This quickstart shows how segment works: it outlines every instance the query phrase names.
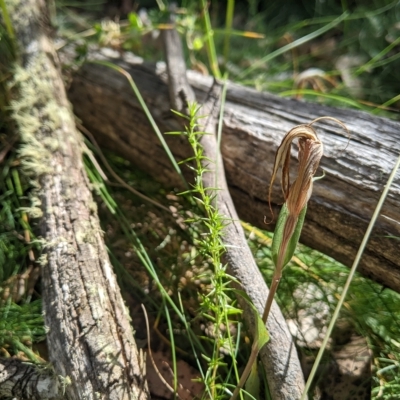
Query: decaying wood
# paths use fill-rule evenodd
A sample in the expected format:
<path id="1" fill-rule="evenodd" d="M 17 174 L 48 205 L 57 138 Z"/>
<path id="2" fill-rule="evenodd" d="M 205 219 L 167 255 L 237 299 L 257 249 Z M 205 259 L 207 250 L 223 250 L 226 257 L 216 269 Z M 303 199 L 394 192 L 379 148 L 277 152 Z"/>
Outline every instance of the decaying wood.
<path id="1" fill-rule="evenodd" d="M 64 386 L 62 380 L 56 376 L 51 367 L 47 366 L 39 366 L 34 364 L 11 358 L 5 359 L 0 359 L 0 398 L 14 398 L 36 400 L 57 400 L 62 398 Z"/>
<path id="2" fill-rule="evenodd" d="M 225 228 L 223 234 L 223 241 L 226 247 L 225 255 L 229 273 L 240 282 L 246 283 L 238 287 L 248 295 L 260 314 L 262 314 L 268 292 L 268 289 L 257 267 L 241 226 L 227 186 L 224 169 L 216 138 L 216 131 L 220 107 L 220 100 L 222 85 L 215 81 L 199 114 L 208 116 L 202 124 L 201 130 L 211 134 L 202 136 L 201 141 L 204 159 L 203 164 L 208 172 L 203 175 L 203 183 L 206 188 L 219 188 L 216 194 L 216 205 L 222 218 L 232 221 Z M 276 303 L 275 303 L 267 325 L 270 335 L 270 342 L 262 349 L 261 356 L 264 366 L 271 396 L 275 400 L 288 400 L 300 398 L 304 388 L 304 378 L 293 340 L 288 330 L 285 320 Z M 187 80 L 182 48 L 179 36 L 175 29 L 163 31 L 163 39 L 165 46 L 165 55 L 167 62 L 168 82 L 170 98 L 173 108 L 186 114 L 187 102 L 194 102 L 196 97 Z M 244 317 L 254 336 L 257 330 L 257 323 L 255 319 L 254 312 L 249 303 L 239 295 L 238 299 L 244 309 Z"/>
<path id="3" fill-rule="evenodd" d="M 224 116 L 221 149 L 229 188 L 240 218 L 264 229 L 263 216 L 269 216 L 267 196 L 275 152 L 284 134 L 295 125 L 306 123 L 317 117 L 327 115 L 340 119 L 350 129 L 351 137 L 349 144 L 346 133 L 329 121 L 323 121 L 315 126 L 324 145 L 324 156 L 320 164 L 327 176 L 315 183 L 301 238 L 301 242 L 321 251 L 350 266 L 353 260 L 376 203 L 400 149 L 400 123 L 354 110 L 340 109 L 281 98 L 236 85 L 229 84 Z M 102 66 L 88 63 L 75 77 L 69 95 L 76 113 L 104 146 L 118 152 L 159 180 L 171 185 L 180 185 L 179 180 L 149 124 L 139 104 L 123 76 Z M 400 177 L 398 177 L 391 190 L 361 263 L 360 272 L 394 290 L 400 291 L 400 246 L 394 236 L 400 236 Z M 125 68 L 130 72 L 161 130 L 168 131 L 177 128 L 171 118 L 164 64 L 148 65 L 130 54 L 116 55 L 108 51 L 107 56 L 98 54 Z M 212 79 L 188 70 L 189 82 L 194 89 L 198 100 L 203 101 L 212 83 Z M 166 139 L 177 159 L 184 159 L 191 153 L 182 138 L 168 136 Z M 275 214 L 282 201 L 277 181 L 273 198 Z"/>
<path id="4" fill-rule="evenodd" d="M 43 253 L 40 259 L 42 270 L 42 295 L 46 326 L 49 330 L 47 336 L 49 356 L 57 375 L 64 376 L 66 384 L 64 399 L 110 400 L 147 399 L 148 394 L 128 315 L 106 250 L 89 183 L 82 160 L 82 139 L 76 130 L 61 76 L 57 56 L 46 31 L 46 4 L 44 0 L 6 1 L 8 12 L 12 18 L 22 61 L 15 74 L 15 101 L 12 106 L 13 114 L 21 139 L 19 154 L 23 172 L 29 176 L 33 186 L 37 188 L 32 194 L 33 206 L 29 212 L 39 218 L 38 222 L 43 243 Z"/>

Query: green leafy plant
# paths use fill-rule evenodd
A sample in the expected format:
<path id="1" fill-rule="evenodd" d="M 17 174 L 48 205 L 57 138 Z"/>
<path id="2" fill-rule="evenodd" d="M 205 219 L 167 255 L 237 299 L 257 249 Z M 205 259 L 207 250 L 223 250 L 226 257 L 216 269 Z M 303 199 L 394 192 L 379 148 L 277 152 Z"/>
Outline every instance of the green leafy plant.
<path id="1" fill-rule="evenodd" d="M 187 37 L 192 65 L 198 60 L 208 61 L 210 71 L 218 77 L 220 67 L 229 72 L 235 80 L 262 90 L 268 89 L 285 96 L 295 96 L 341 106 L 349 106 L 380 113 L 385 107 L 396 106 L 400 96 L 391 82 L 396 81 L 399 60 L 396 22 L 397 2 L 385 1 L 381 4 L 332 3 L 312 13 L 300 10 L 294 2 L 286 15 L 276 12 L 277 4 L 252 1 L 245 21 L 241 27 L 234 23 L 234 10 L 240 10 L 240 4 L 229 0 L 224 24 L 212 25 L 219 21 L 215 14 L 215 2 L 201 4 L 200 11 L 187 1 L 187 12 L 178 15 L 178 30 Z M 201 133 L 194 129 L 199 122 L 198 107 L 193 104 L 185 134 L 191 141 L 195 157 L 187 162 L 197 176 L 196 185 L 180 197 L 191 216 L 182 213 L 188 227 L 183 238 L 194 245 L 172 261 L 159 251 L 168 249 L 168 240 L 174 241 L 174 234 L 162 233 L 151 227 L 148 234 L 161 243 L 143 242 L 145 236 L 139 237 L 140 226 L 146 219 L 142 215 L 135 221 L 121 205 L 128 196 L 125 192 L 119 193 L 104 182 L 90 160 L 86 160 L 87 169 L 95 188 L 117 222 L 113 226 L 121 229 L 125 238 L 146 268 L 148 275 L 160 293 L 160 298 L 150 298 L 121 262 L 118 254 L 111 254 L 122 284 L 142 290 L 143 296 L 152 306 L 152 312 L 165 319 L 172 353 L 174 377 L 173 388 L 177 389 L 177 341 L 174 335 L 177 325 L 185 329 L 195 363 L 206 386 L 204 397 L 222 398 L 238 379 L 237 364 L 229 366 L 222 354 L 233 360 L 243 352 L 240 335 L 239 313 L 227 285 L 232 278 L 227 275 L 220 258 L 223 251 L 219 234 L 226 221 L 219 219 L 213 204 L 213 195 L 209 188 L 197 187 L 205 168 L 201 166 Z M 395 398 L 399 391 L 399 296 L 395 293 L 358 276 L 350 288 L 345 311 L 356 322 L 357 330 L 365 335 L 374 353 L 373 398 Z M 339 298 L 347 270 L 329 258 L 300 246 L 293 255 L 301 225 L 299 217 L 291 237 L 285 228 L 293 215 L 286 204 L 280 214 L 277 234 L 271 247 L 264 244 L 255 249 L 255 255 L 269 281 L 275 282 L 283 268 L 288 271 L 282 276 L 277 300 L 288 314 L 296 307 L 292 294 L 299 282 L 320 284 L 327 298 Z M 1 226 L 0 257 L 1 283 L 23 272 L 28 266 L 29 250 L 40 248 L 38 243 L 24 243 L 21 239 L 27 230 L 34 237 L 21 208 L 30 189 L 24 183 L 18 184 L 17 170 L 9 159 L 2 168 L 0 222 Z M 165 15 L 156 10 L 149 10 L 150 24 L 144 24 L 138 13 L 132 13 L 126 23 L 92 25 L 74 11 L 62 5 L 63 11 L 68 12 L 75 25 L 65 37 L 86 52 L 89 37 L 116 47 L 135 51 L 149 57 L 155 54 L 150 47 L 141 45 L 140 38 L 161 28 Z M 24 298 L 27 304 L 4 303 L 0 311 L 6 323 L 0 331 L 0 343 L 7 352 L 14 354 L 21 350 L 29 357 L 30 343 L 40 339 L 44 333 L 39 316 L 39 302 Z M 197 263 L 206 265 L 197 276 L 199 281 L 206 282 L 200 292 L 199 315 L 211 324 L 210 335 L 200 334 L 192 328 L 196 323 L 188 313 L 185 304 L 187 293 L 177 286 L 173 268 L 192 268 Z M 362 56 L 348 69 L 351 79 L 359 79 L 364 86 L 360 96 L 349 94 L 349 87 L 342 77 L 343 72 L 331 62 L 310 51 L 304 52 L 303 47 L 319 38 L 325 45 L 332 37 L 337 38 L 335 58 L 339 53 Z M 319 87 L 296 87 L 296 76 L 311 67 L 317 66 L 335 83 L 323 90 Z M 133 173 L 123 160 L 114 163 L 121 166 L 120 174 L 131 180 Z M 139 176 L 133 180 L 137 184 L 149 189 L 149 178 Z M 256 353 L 264 343 L 266 331 L 262 328 L 262 340 L 253 342 Z M 171 217 L 164 209 L 163 221 Z M 76 35 L 76 25 L 85 30 Z M 218 59 L 219 53 L 225 57 L 222 65 Z M 327 300 L 333 312 L 335 303 Z M 160 1 L 159 8 L 164 13 L 164 4 Z M 116 160 L 115 156 L 108 154 L 108 160 Z M 169 154 L 179 174 L 175 159 Z M 13 35 L 7 26 L 4 33 Z M 258 375 L 253 363 L 253 376 Z M 133 88 L 135 82 L 127 75 Z M 250 29 L 256 29 L 258 33 L 253 35 Z M 299 215 L 306 213 L 304 206 Z M 269 262 L 269 270 L 263 267 Z M 336 283 L 331 282 L 334 274 Z"/>
<path id="2" fill-rule="evenodd" d="M 174 132 L 169 134 L 181 134 L 186 136 L 193 150 L 193 156 L 182 162 L 194 171 L 194 183 L 192 188 L 180 194 L 192 205 L 191 218 L 186 218 L 185 222 L 193 235 L 193 245 L 198 255 L 208 267 L 194 278 L 208 283 L 199 293 L 199 308 L 196 319 L 204 319 L 207 334 L 195 335 L 191 326 L 196 322 L 188 320 L 181 303 L 181 296 L 171 296 L 165 278 L 161 276 L 138 236 L 131 228 L 131 224 L 113 198 L 97 170 L 88 159 L 86 163 L 88 174 L 96 189 L 111 212 L 117 218 L 126 238 L 134 249 L 137 255 L 156 284 L 165 302 L 162 311 L 168 322 L 175 380 L 174 387 L 176 391 L 176 355 L 173 322 L 176 318 L 170 315 L 170 307 L 186 328 L 202 381 L 205 386 L 204 397 L 221 398 L 233 380 L 239 380 L 236 362 L 228 363 L 223 358 L 236 359 L 240 337 L 240 327 L 238 317 L 242 311 L 236 307 L 235 297 L 230 285 L 233 278 L 226 273 L 226 268 L 221 259 L 224 249 L 221 237 L 222 231 L 227 221 L 223 220 L 214 205 L 215 189 L 203 187 L 202 176 L 208 169 L 203 165 L 204 159 L 202 147 L 200 143 L 201 136 L 206 134 L 199 129 L 199 106 L 191 103 L 188 116 L 176 113 L 187 121 L 186 130 L 182 132 Z M 120 270 L 120 274 L 126 275 L 126 272 Z"/>
<path id="3" fill-rule="evenodd" d="M 42 364 L 44 360 L 39 357 L 32 349 L 32 344 L 44 340 L 46 333 L 41 308 L 41 301 L 37 300 L 30 303 L 19 305 L 10 301 L 0 307 L 0 349 L 4 356 L 10 357 L 10 354 L 16 355 L 21 352 L 31 361 Z"/>
<path id="4" fill-rule="evenodd" d="M 187 220 L 188 223 L 200 223 L 208 233 L 199 239 L 195 243 L 204 257 L 209 259 L 214 271 L 210 276 L 210 292 L 202 296 L 200 305 L 202 316 L 212 322 L 213 351 L 212 356 L 208 361 L 208 367 L 205 377 L 205 383 L 213 399 L 218 397 L 226 390 L 226 383 L 218 381 L 221 374 L 218 370 L 228 367 L 221 356 L 224 348 L 234 360 L 237 351 L 235 339 L 231 333 L 232 326 L 236 326 L 239 321 L 232 319 L 241 313 L 232 299 L 232 291 L 229 286 L 234 279 L 226 273 L 226 267 L 222 262 L 222 255 L 224 251 L 224 246 L 222 240 L 222 235 L 225 224 L 230 223 L 222 218 L 215 204 L 218 188 L 208 188 L 204 187 L 202 178 L 204 173 L 208 172 L 208 168 L 204 164 L 205 156 L 200 142 L 201 136 L 208 133 L 201 131 L 198 120 L 201 107 L 194 103 L 188 105 L 188 115 L 174 112 L 179 116 L 187 121 L 186 130 L 183 134 L 187 137 L 193 151 L 194 156 L 188 160 L 183 161 L 183 163 L 193 162 L 192 168 L 195 174 L 193 187 L 190 191 L 184 193 L 193 196 L 204 217 Z M 228 377 L 233 371 L 234 377 L 238 377 L 237 364 L 233 362 Z M 214 160 L 206 160 L 213 164 Z"/>
<path id="5" fill-rule="evenodd" d="M 21 352 L 30 360 L 36 362 L 44 362 L 31 348 L 34 343 L 41 341 L 45 338 L 45 330 L 43 317 L 41 313 L 41 301 L 33 296 L 33 291 L 37 276 L 37 268 L 35 256 L 40 248 L 40 243 L 36 241 L 30 225 L 28 216 L 23 207 L 27 194 L 30 188 L 26 181 L 21 183 L 18 169 L 15 165 L 16 159 L 14 152 L 10 151 L 0 169 L 0 201 L 1 207 L 0 218 L 0 353 L 4 356 L 15 356 Z"/>

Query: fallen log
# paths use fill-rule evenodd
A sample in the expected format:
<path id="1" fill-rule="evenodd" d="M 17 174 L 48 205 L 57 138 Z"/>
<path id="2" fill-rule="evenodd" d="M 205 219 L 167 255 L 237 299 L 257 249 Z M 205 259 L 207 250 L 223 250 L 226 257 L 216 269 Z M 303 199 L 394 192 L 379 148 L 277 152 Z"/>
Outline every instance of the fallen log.
<path id="1" fill-rule="evenodd" d="M 0 358 L 0 398 L 38 399 L 43 400 L 58 400 L 63 398 L 64 392 L 64 388 L 67 384 L 62 382 L 62 378 L 56 375 L 52 369 L 46 366 L 40 366 L 20 360 L 12 358 Z"/>
<path id="2" fill-rule="evenodd" d="M 21 141 L 18 145 L 21 172 L 27 176 L 32 186 L 30 197 L 33 206 L 27 211 L 35 220 L 39 236 L 42 242 L 42 254 L 39 260 L 42 276 L 42 298 L 46 325 L 48 329 L 47 340 L 50 362 L 54 365 L 55 374 L 61 376 L 65 386 L 55 384 L 50 378 L 44 380 L 45 372 L 30 366 L 24 369 L 17 363 L 2 364 L 1 372 L 12 395 L 33 395 L 22 398 L 63 398 L 71 400 L 126 400 L 134 398 L 144 400 L 149 397 L 144 375 L 143 364 L 138 355 L 127 311 L 109 260 L 89 182 L 82 160 L 83 145 L 82 138 L 75 128 L 74 119 L 67 98 L 61 75 L 58 58 L 49 34 L 47 5 L 44 0 L 5 1 L 15 33 L 20 63 L 14 66 L 12 117 Z M 37 378 L 39 387 L 29 380 Z"/>
<path id="3" fill-rule="evenodd" d="M 347 125 L 352 135 L 349 144 L 347 134 L 329 121 L 321 121 L 316 127 L 325 149 L 321 165 L 327 176 L 315 183 L 300 241 L 329 255 L 348 266 L 351 265 L 380 194 L 400 149 L 400 123 L 354 110 L 335 108 L 283 98 L 229 83 L 223 125 L 221 149 L 229 188 L 240 218 L 264 229 L 263 217 L 268 214 L 267 193 L 275 152 L 283 135 L 294 126 L 325 115 L 337 118 Z M 101 145 L 119 153 L 159 180 L 170 185 L 181 185 L 179 180 L 146 118 L 125 77 L 103 66 L 88 62 L 75 76 L 69 91 L 69 97 L 79 118 L 96 136 Z M 394 236 L 400 236 L 400 178 L 396 178 L 360 264 L 360 272 L 387 287 L 400 291 L 400 247 Z M 106 58 L 127 70 L 132 76 L 161 130 L 168 131 L 178 128 L 171 117 L 164 63 L 148 64 L 130 54 L 119 55 L 109 51 L 104 55 L 99 53 L 92 58 Z M 188 70 L 189 82 L 194 89 L 198 100 L 203 101 L 212 83 L 212 79 Z M 167 136 L 166 140 L 178 160 L 187 158 L 190 151 L 182 138 Z M 275 214 L 282 199 L 277 185 L 272 201 Z"/>

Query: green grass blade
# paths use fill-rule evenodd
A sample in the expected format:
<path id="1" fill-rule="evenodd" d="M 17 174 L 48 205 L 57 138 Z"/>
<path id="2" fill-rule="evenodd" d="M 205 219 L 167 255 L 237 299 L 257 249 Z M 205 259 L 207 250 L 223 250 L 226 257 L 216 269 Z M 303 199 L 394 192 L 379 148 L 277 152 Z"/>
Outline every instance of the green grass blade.
<path id="1" fill-rule="evenodd" d="M 124 69 L 112 63 L 105 61 L 90 61 L 93 63 L 103 65 L 116 71 L 120 73 L 126 77 L 139 102 L 149 121 L 152 127 L 160 141 L 174 168 L 180 177 L 185 188 L 187 189 L 189 188 L 187 183 L 178 164 L 175 159 L 155 121 L 143 98 L 140 93 L 138 88 L 130 74 Z"/>
<path id="2" fill-rule="evenodd" d="M 166 318 L 170 337 L 171 346 L 170 347 L 172 356 L 173 374 L 173 386 L 175 393 L 177 392 L 178 388 L 178 373 L 177 368 L 176 349 L 174 337 L 174 330 L 172 324 L 171 318 L 168 307 L 164 300 L 163 299 L 165 314 Z"/>
<path id="3" fill-rule="evenodd" d="M 0 0 L 0 6 L 3 16 L 3 20 L 8 34 L 14 45 L 15 35 L 15 34 L 11 20 L 8 12 L 7 7 L 5 3 L 5 0 Z"/>
<path id="4" fill-rule="evenodd" d="M 339 24 L 349 16 L 349 12 L 345 12 L 337 18 L 328 24 L 317 30 L 297 40 L 274 51 L 253 64 L 252 66 L 246 69 L 241 73 L 239 74 L 238 79 L 242 79 L 249 74 L 249 73 L 280 55 L 297 47 L 323 34 Z"/>
<path id="5" fill-rule="evenodd" d="M 292 89 L 294 90 L 289 90 L 279 93 L 279 96 L 285 97 L 289 96 L 304 95 L 310 95 L 340 102 L 347 105 L 363 110 L 368 110 L 368 107 L 361 104 L 357 101 L 350 98 L 329 93 L 325 93 L 316 91 L 311 89 Z"/>
<path id="6" fill-rule="evenodd" d="M 363 72 L 372 68 L 374 68 L 374 65 L 391 50 L 400 43 L 400 36 L 389 45 L 375 56 L 369 61 L 365 64 L 360 67 L 355 73 L 355 76 L 357 76 L 363 73 Z"/>
<path id="7" fill-rule="evenodd" d="M 235 1 L 236 0 L 228 0 L 226 14 L 225 23 L 225 27 L 226 31 L 224 36 L 224 46 L 223 51 L 224 63 L 225 65 L 228 61 L 229 57 L 230 43 L 231 32 L 233 20 Z"/>
<path id="8" fill-rule="evenodd" d="M 388 107 L 393 104 L 400 100 L 400 94 L 390 99 L 386 102 L 380 107 L 375 108 L 371 113 L 374 114 L 380 113 L 379 112 L 386 107 Z"/>
<path id="9" fill-rule="evenodd" d="M 217 55 L 214 40 L 214 33 L 212 29 L 210 18 L 208 10 L 208 5 L 206 0 L 202 0 L 202 6 L 204 25 L 206 37 L 206 47 L 210 65 L 211 70 L 213 74 L 217 79 L 221 79 L 221 74 L 219 69 Z"/>

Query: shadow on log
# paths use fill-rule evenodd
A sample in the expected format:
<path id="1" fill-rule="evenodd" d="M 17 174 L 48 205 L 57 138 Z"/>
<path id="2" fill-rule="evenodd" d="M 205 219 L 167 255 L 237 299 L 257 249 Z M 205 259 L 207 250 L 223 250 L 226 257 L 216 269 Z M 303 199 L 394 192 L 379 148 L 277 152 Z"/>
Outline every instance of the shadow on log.
<path id="1" fill-rule="evenodd" d="M 351 133 L 351 140 L 334 124 L 326 120 L 315 126 L 324 145 L 324 156 L 320 165 L 327 175 L 315 184 L 300 242 L 333 257 L 347 266 L 351 265 L 380 194 L 400 149 L 400 123 L 353 110 L 334 108 L 281 98 L 233 84 L 229 84 L 225 109 L 221 148 L 229 188 L 240 218 L 264 229 L 263 217 L 268 214 L 267 193 L 275 152 L 284 134 L 295 125 L 306 123 L 319 116 L 333 116 L 346 124 Z M 119 153 L 167 185 L 179 185 L 179 180 L 149 124 L 125 77 L 103 66 L 87 63 L 76 76 L 68 93 L 76 114 L 95 135 L 100 144 Z M 400 291 L 400 246 L 394 236 L 400 236 L 400 178 L 397 178 L 390 192 L 360 265 L 360 272 L 387 287 Z M 171 115 L 164 63 L 148 65 L 130 54 L 114 57 L 110 50 L 92 57 L 106 59 L 121 66 L 130 72 L 161 130 L 166 131 L 178 129 Z M 189 70 L 188 77 L 199 101 L 203 101 L 212 83 L 212 79 Z M 166 139 L 178 160 L 187 158 L 190 151 L 182 138 L 168 136 Z M 275 214 L 283 200 L 276 195 L 273 199 Z M 277 185 L 273 192 L 277 194 L 279 190 Z M 273 223 L 268 228 L 273 229 Z"/>

